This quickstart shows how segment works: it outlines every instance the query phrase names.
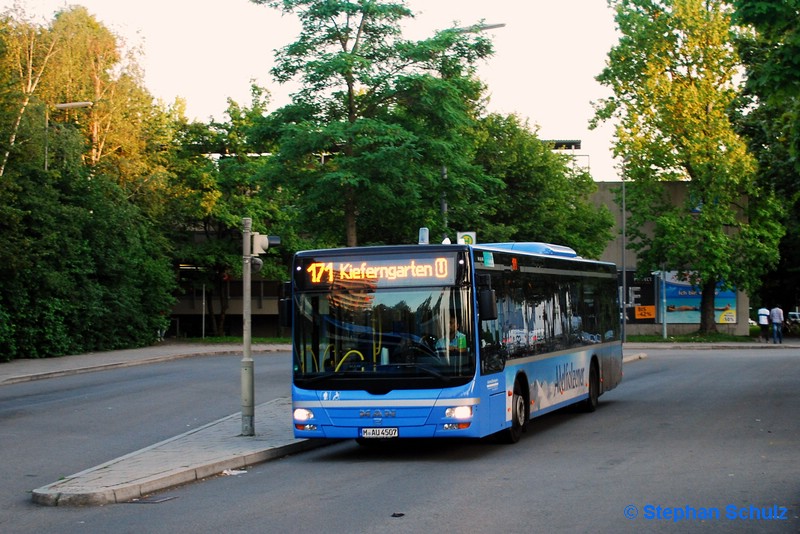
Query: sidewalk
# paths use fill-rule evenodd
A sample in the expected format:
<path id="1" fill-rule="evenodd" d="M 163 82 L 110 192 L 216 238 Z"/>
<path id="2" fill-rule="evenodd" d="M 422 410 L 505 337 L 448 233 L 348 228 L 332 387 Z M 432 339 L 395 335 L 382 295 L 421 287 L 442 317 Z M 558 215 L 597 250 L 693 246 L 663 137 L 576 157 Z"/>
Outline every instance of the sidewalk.
<path id="1" fill-rule="evenodd" d="M 16 383 L 94 371 L 148 364 L 184 358 L 188 358 L 216 354 L 242 354 L 243 345 L 226 344 L 173 343 L 168 342 L 144 348 L 82 354 L 62 357 L 14 360 L 10 362 L 0 363 L 0 386 Z M 290 351 L 290 345 L 252 344 L 252 352 Z"/>
<path id="2" fill-rule="evenodd" d="M 289 398 L 279 398 L 254 407 L 255 429 L 269 429 L 252 437 L 241 436 L 241 413 L 234 414 L 172 438 L 67 477 L 33 491 L 33 502 L 45 505 L 99 505 L 124 502 L 144 498 L 150 493 L 262 462 L 331 443 L 323 440 L 300 440 L 293 437 L 290 414 L 291 402 Z M 0 364 L 0 386 L 8 384 L 105 369 L 147 364 L 174 359 L 214 354 L 242 354 L 242 346 L 232 345 L 167 344 L 147 348 L 96 353 L 51 359 L 21 360 Z M 647 348 L 679 348 L 668 344 L 626 344 L 624 350 L 626 363 L 645 358 Z M 289 351 L 289 345 L 269 345 L 255 344 L 252 352 Z M 724 348 L 789 348 L 794 346 L 794 345 L 733 344 Z M 722 348 L 723 346 L 691 346 L 691 348 Z"/>
<path id="3" fill-rule="evenodd" d="M 283 456 L 327 444 L 323 441 L 296 440 L 293 436 L 290 414 L 291 402 L 289 398 L 280 398 L 255 406 L 254 413 L 255 436 L 241 436 L 241 413 L 234 414 L 177 436 L 62 479 L 33 491 L 33 502 L 49 506 L 82 505 L 99 505 L 124 502 L 142 498 L 154 492 Z M 223 354 L 242 355 L 242 345 L 195 344 L 166 343 L 144 348 L 94 353 L 47 359 L 17 360 L 0 365 L 0 386 L 17 383 L 108 369 L 143 365 L 177 359 Z M 253 344 L 252 352 L 290 351 L 290 345 Z"/>

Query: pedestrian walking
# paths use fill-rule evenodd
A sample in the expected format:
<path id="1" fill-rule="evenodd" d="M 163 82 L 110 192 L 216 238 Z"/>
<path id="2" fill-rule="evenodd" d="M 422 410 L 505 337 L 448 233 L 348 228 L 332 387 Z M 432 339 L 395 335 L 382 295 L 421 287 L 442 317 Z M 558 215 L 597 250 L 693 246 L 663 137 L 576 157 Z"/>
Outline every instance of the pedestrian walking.
<path id="1" fill-rule="evenodd" d="M 773 343 L 775 344 L 782 343 L 782 326 L 784 321 L 784 317 L 783 310 L 777 305 L 770 310 L 770 320 L 772 324 Z"/>
<path id="2" fill-rule="evenodd" d="M 767 306 L 763 306 L 757 311 L 758 320 L 758 324 L 760 328 L 760 339 L 763 338 L 764 343 L 768 343 L 769 337 L 770 311 L 765 307 Z"/>

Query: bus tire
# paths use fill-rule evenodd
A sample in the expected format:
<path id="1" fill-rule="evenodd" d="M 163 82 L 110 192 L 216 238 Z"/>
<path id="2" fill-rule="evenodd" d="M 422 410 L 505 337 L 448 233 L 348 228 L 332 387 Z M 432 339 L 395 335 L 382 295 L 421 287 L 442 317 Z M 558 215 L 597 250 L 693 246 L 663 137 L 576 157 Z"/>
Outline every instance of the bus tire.
<path id="1" fill-rule="evenodd" d="M 521 437 L 528 419 L 527 400 L 523 392 L 522 386 L 519 380 L 516 380 L 514 386 L 511 406 L 512 414 L 510 427 L 501 432 L 501 441 L 508 444 L 517 443 Z"/>
<path id="2" fill-rule="evenodd" d="M 596 359 L 592 359 L 590 367 L 588 390 L 589 388 L 588 397 L 584 402 L 583 408 L 585 412 L 590 413 L 594 412 L 597 408 L 599 400 L 599 388 L 600 384 L 599 377 L 599 367 Z"/>

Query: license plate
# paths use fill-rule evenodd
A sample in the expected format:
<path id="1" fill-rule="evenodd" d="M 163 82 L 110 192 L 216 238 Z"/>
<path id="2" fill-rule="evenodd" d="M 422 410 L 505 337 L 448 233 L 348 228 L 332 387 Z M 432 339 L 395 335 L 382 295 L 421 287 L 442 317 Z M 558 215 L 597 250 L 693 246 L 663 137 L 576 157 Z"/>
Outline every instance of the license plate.
<path id="1" fill-rule="evenodd" d="M 398 427 L 382 427 L 380 428 L 361 428 L 361 438 L 393 438 L 398 437 Z"/>

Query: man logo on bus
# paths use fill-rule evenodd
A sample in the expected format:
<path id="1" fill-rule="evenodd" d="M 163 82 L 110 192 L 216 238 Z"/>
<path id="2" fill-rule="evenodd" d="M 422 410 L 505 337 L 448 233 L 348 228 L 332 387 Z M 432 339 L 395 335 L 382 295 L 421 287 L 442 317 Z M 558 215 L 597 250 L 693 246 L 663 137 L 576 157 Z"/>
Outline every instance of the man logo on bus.
<path id="1" fill-rule="evenodd" d="M 378 410 L 362 409 L 359 413 L 359 417 L 366 418 L 372 417 L 375 418 L 383 418 L 396 417 L 396 411 L 386 409 L 382 411 Z"/>

